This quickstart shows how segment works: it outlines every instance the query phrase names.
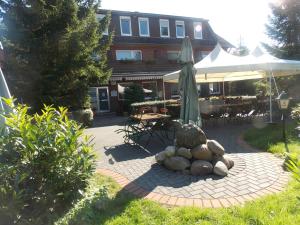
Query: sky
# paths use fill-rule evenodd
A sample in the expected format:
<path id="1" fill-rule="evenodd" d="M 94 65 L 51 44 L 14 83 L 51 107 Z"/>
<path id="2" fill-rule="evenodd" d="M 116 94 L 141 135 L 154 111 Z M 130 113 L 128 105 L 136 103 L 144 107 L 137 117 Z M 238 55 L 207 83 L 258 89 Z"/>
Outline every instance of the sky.
<path id="1" fill-rule="evenodd" d="M 269 6 L 269 3 L 275 3 L 280 0 L 101 0 L 101 8 L 107 9 L 153 13 L 184 16 L 195 17 L 208 19 L 211 26 L 214 31 L 237 47 L 241 41 L 243 45 L 245 45 L 250 49 L 254 48 L 261 42 L 269 42 L 268 38 L 265 32 L 265 25 L 268 21 L 268 17 L 271 13 Z"/>

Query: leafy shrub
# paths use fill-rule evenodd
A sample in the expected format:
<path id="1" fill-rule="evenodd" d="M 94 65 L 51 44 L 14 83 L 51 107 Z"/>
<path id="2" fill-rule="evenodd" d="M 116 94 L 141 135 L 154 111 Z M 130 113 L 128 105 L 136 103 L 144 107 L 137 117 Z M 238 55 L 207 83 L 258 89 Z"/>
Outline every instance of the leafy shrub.
<path id="1" fill-rule="evenodd" d="M 130 113 L 131 109 L 130 107 L 132 103 L 139 102 L 143 102 L 144 100 L 145 94 L 143 89 L 140 85 L 133 83 L 133 84 L 126 88 L 124 93 L 125 105 L 124 104 L 125 109 L 124 110 Z"/>
<path id="2" fill-rule="evenodd" d="M 291 115 L 292 119 L 296 120 L 299 124 L 300 122 L 300 104 L 297 105 L 297 106 L 292 109 Z"/>
<path id="3" fill-rule="evenodd" d="M 40 114 L 29 115 L 28 111 L 28 107 L 24 105 L 13 106 L 11 99 L 5 101 L 12 107 L 14 112 L 7 115 L 2 113 L 5 117 L 7 130 L 2 129 L 3 134 L 0 138 L 0 224 L 45 224 L 49 223 L 52 215 L 61 213 L 69 207 L 74 200 L 78 198 L 87 186 L 88 180 L 93 173 L 94 169 L 94 157 L 89 137 L 83 137 L 83 129 L 74 121 L 67 118 L 67 110 L 63 108 L 56 109 L 46 105 Z"/>
<path id="4" fill-rule="evenodd" d="M 90 109 L 80 109 L 82 110 L 77 110 L 72 112 L 73 119 L 82 124 L 84 125 L 82 126 L 86 126 L 88 127 L 92 126 L 93 120 L 93 111 Z"/>

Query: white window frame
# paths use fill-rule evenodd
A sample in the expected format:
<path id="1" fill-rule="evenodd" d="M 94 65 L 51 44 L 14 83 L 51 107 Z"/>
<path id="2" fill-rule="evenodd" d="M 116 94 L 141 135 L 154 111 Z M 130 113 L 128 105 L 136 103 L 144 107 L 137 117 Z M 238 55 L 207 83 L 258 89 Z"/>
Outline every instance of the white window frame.
<path id="1" fill-rule="evenodd" d="M 184 21 L 180 21 L 176 20 L 175 22 L 176 32 L 176 38 L 184 38 L 185 36 L 185 25 Z M 183 36 L 178 36 L 177 33 L 177 25 L 182 25 L 183 27 Z"/>
<path id="2" fill-rule="evenodd" d="M 195 22 L 193 23 L 194 33 L 194 39 L 203 39 L 203 26 L 202 22 Z M 199 24 L 201 27 L 201 37 L 197 37 L 196 34 L 196 28 Z"/>
<path id="3" fill-rule="evenodd" d="M 144 17 L 139 17 L 138 19 L 139 31 L 139 35 L 142 37 L 150 37 L 150 32 L 149 23 L 149 19 Z M 146 21 L 147 23 L 148 34 L 147 35 L 143 34 L 141 34 L 141 29 L 140 22 L 142 21 Z"/>
<path id="4" fill-rule="evenodd" d="M 136 61 L 142 61 L 143 57 L 142 55 L 142 51 L 140 50 L 117 50 L 115 51 L 116 55 L 116 59 L 117 61 L 121 61 L 124 59 L 118 59 L 118 55 L 117 57 L 118 52 L 121 52 L 130 51 L 132 57 L 133 55 L 133 52 L 140 52 L 141 58 L 141 60 L 135 60 L 133 56 L 131 59 L 127 59 L 129 60 Z"/>
<path id="5" fill-rule="evenodd" d="M 132 36 L 132 32 L 131 21 L 131 17 L 129 16 L 120 16 L 119 20 L 120 24 L 121 37 L 122 36 Z M 123 33 L 122 26 L 122 21 L 121 23 L 122 19 L 128 19 L 129 21 L 129 26 L 130 34 Z"/>
<path id="6" fill-rule="evenodd" d="M 104 14 L 96 14 L 96 18 L 99 23 L 106 15 Z M 102 34 L 104 35 L 108 35 L 108 27 L 106 27 Z"/>
<path id="7" fill-rule="evenodd" d="M 170 36 L 170 29 L 169 20 L 167 19 L 160 19 L 159 22 L 160 27 L 159 25 L 160 29 L 160 37 L 167 38 L 171 37 Z M 162 35 L 161 29 L 162 27 L 162 22 L 167 22 L 168 26 L 168 35 Z"/>
<path id="8" fill-rule="evenodd" d="M 218 82 L 211 82 L 213 83 L 209 83 L 209 93 L 212 94 L 220 94 L 221 93 L 220 89 L 221 91 L 220 87 L 220 83 Z M 213 85 L 216 84 L 218 85 L 218 89 L 220 90 L 213 92 L 215 91 L 211 91 L 211 86 L 212 84 L 212 88 L 213 90 Z"/>

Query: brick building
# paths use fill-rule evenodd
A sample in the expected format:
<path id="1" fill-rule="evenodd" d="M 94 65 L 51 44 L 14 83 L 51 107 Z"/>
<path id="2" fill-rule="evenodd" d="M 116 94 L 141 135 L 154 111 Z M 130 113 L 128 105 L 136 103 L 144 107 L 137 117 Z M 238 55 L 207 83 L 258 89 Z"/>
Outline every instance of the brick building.
<path id="1" fill-rule="evenodd" d="M 144 89 L 148 99 L 163 99 L 163 87 L 162 76 L 170 72 L 180 69 L 180 65 L 177 61 L 177 57 L 181 48 L 182 40 L 185 36 L 189 36 L 191 40 L 194 52 L 195 61 L 198 62 L 212 50 L 218 42 L 226 49 L 233 46 L 214 32 L 206 19 L 166 15 L 123 11 L 111 11 L 111 22 L 104 34 L 114 31 L 114 35 L 113 44 L 108 54 L 108 64 L 114 70 L 109 82 L 106 86 L 96 87 L 90 87 L 90 93 L 92 100 L 93 108 L 98 112 L 121 112 L 123 108 L 124 89 L 132 83 L 139 83 Z M 214 95 L 223 94 L 219 83 L 212 83 L 198 85 L 200 96 Z M 178 97 L 177 84 L 166 84 L 165 83 L 165 90 L 166 99 L 174 98 Z M 107 12 L 106 10 L 101 10 L 97 16 L 99 20 L 103 19 Z"/>

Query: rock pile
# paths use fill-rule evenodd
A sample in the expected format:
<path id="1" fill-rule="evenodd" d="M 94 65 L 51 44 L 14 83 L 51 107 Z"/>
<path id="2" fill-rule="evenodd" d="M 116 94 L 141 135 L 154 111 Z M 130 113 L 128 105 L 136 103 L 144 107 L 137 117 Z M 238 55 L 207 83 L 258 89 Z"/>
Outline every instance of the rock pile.
<path id="1" fill-rule="evenodd" d="M 169 146 L 163 151 L 155 155 L 155 158 L 158 163 L 165 166 L 168 169 L 175 171 L 181 171 L 185 174 L 200 175 L 207 175 L 213 173 L 220 176 L 228 176 L 228 170 L 234 166 L 234 161 L 225 155 L 225 150 L 223 146 L 215 140 L 208 140 L 205 134 L 198 126 L 191 124 L 185 124 L 177 131 L 176 138 L 174 142 L 174 146 Z"/>

